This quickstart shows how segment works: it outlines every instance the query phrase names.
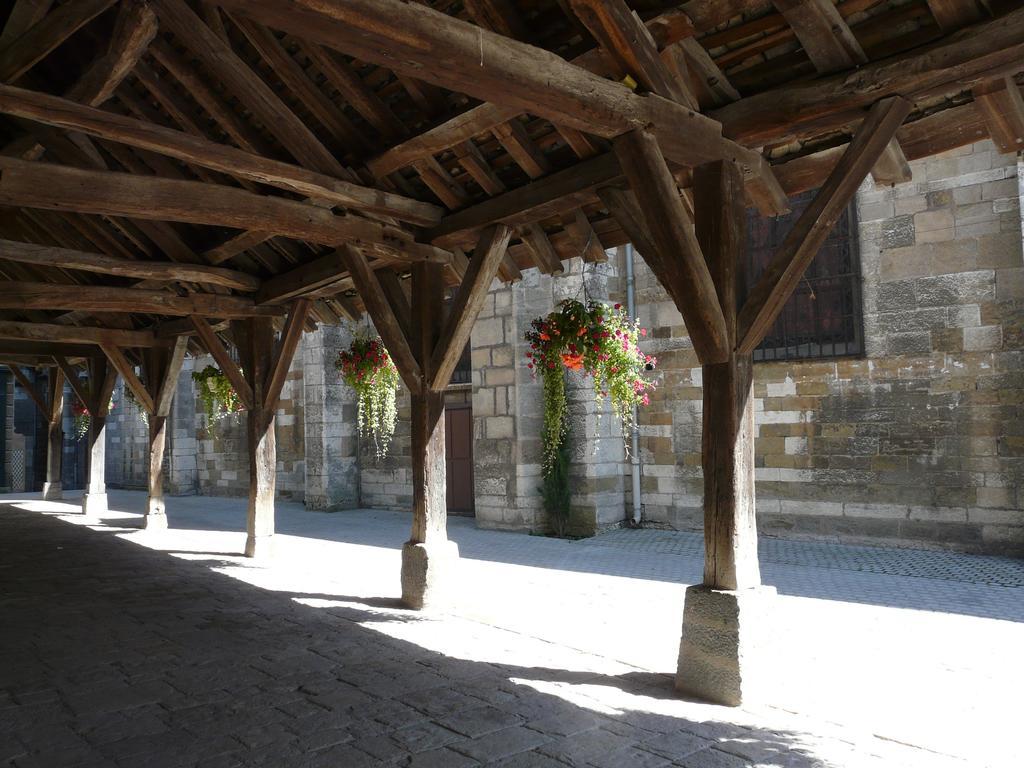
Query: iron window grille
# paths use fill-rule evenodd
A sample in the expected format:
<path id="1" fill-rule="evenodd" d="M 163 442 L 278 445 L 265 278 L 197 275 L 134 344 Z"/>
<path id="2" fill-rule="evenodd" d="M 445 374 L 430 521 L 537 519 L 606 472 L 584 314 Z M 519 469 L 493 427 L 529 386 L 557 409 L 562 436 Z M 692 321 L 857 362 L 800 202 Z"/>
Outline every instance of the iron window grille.
<path id="1" fill-rule="evenodd" d="M 855 206 L 852 202 L 844 211 L 775 322 L 753 355 L 755 361 L 803 360 L 857 356 L 864 354 L 859 255 Z M 746 294 L 760 277 L 800 215 L 813 200 L 816 190 L 790 197 L 791 213 L 775 218 L 764 218 L 753 212 L 748 214 L 747 241 L 747 283 L 741 293 Z"/>

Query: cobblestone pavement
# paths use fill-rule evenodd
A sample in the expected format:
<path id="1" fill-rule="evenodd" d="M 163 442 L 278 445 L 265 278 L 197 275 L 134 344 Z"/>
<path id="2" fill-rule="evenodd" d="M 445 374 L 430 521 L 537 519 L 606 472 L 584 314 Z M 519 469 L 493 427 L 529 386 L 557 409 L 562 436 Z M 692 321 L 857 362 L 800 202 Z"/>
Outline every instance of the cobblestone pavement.
<path id="1" fill-rule="evenodd" d="M 452 520 L 452 534 L 462 550 L 457 603 L 449 613 L 426 616 L 397 607 L 399 547 L 408 533 L 409 515 L 380 512 L 323 514 L 280 503 L 277 552 L 268 562 L 242 559 L 245 502 L 237 499 L 170 499 L 171 531 L 135 531 L 144 494 L 112 491 L 110 515 L 85 521 L 74 506 L 18 496 L 0 497 L 0 765 L 27 766 L 433 766 L 684 766 L 688 768 L 1012 767 L 1024 764 L 1018 745 L 1024 588 L 1015 561 L 937 553 L 899 552 L 765 541 L 765 580 L 777 586 L 776 631 L 765 643 L 778 660 L 770 701 L 734 710 L 679 700 L 671 689 L 684 585 L 699 576 L 699 537 L 659 531 L 620 531 L 580 543 L 476 530 L 468 520 Z"/>

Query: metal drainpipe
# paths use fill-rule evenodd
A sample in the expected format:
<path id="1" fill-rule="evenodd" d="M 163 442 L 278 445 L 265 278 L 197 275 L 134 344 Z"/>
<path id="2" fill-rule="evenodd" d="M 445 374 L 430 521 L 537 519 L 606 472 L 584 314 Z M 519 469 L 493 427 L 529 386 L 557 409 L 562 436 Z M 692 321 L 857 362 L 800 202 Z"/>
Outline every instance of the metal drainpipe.
<path id="1" fill-rule="evenodd" d="M 631 432 L 631 458 L 633 521 L 634 525 L 640 525 L 642 518 L 641 483 L 641 468 L 639 450 L 638 407 L 634 405 L 632 411 L 633 426 Z M 634 250 L 632 244 L 626 244 L 625 249 L 627 310 L 629 317 L 633 320 L 637 319 L 635 295 L 634 256 Z"/>

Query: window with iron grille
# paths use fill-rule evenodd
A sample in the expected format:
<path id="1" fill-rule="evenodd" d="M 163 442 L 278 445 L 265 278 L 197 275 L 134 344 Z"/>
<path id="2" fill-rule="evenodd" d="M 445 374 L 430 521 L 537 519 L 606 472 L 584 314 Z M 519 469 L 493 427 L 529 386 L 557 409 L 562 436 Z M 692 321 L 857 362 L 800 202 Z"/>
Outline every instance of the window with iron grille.
<path id="1" fill-rule="evenodd" d="M 855 356 L 863 353 L 863 341 L 859 257 L 856 234 L 856 214 L 852 203 L 843 213 L 774 324 L 753 355 L 755 361 L 771 361 Z M 761 217 L 755 212 L 748 214 L 746 290 L 750 290 L 764 271 L 800 215 L 814 198 L 816 190 L 791 197 L 791 213 L 774 219 Z"/>

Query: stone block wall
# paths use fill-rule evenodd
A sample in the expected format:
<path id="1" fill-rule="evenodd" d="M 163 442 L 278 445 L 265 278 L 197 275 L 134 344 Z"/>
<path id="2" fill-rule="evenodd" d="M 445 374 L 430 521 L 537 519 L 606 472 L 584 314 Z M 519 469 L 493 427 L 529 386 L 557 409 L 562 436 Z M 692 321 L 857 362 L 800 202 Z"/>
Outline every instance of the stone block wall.
<path id="1" fill-rule="evenodd" d="M 913 543 L 989 552 L 1024 553 L 1024 497 L 1020 486 L 1024 449 L 1024 361 L 1021 340 L 1024 315 L 1024 265 L 1017 158 L 997 153 L 988 141 L 913 164 L 914 181 L 889 189 L 877 189 L 869 179 L 857 195 L 866 355 L 860 359 L 755 364 L 755 388 L 758 435 L 756 449 L 759 524 L 764 532 L 871 542 Z M 647 518 L 694 530 L 701 526 L 700 370 L 677 311 L 645 267 L 640 270 L 640 319 L 654 330 L 646 345 L 659 359 L 659 391 L 642 415 L 643 499 Z"/>
<path id="2" fill-rule="evenodd" d="M 495 282 L 472 335 L 475 487 L 477 524 L 482 527 L 542 531 L 547 528 L 540 490 L 541 482 L 543 399 L 542 384 L 525 365 L 525 334 L 534 318 L 550 313 L 560 300 L 568 298 L 608 300 L 611 288 L 617 285 L 617 265 L 585 265 L 578 257 L 567 262 L 565 275 L 550 278 L 536 270 L 525 271 L 522 281 L 510 287 Z M 571 533 L 588 536 L 600 528 L 619 523 L 624 517 L 623 443 L 606 402 L 596 403 L 590 382 L 570 374 L 567 380 L 571 440 L 574 451 L 572 474 L 574 489 Z"/>

